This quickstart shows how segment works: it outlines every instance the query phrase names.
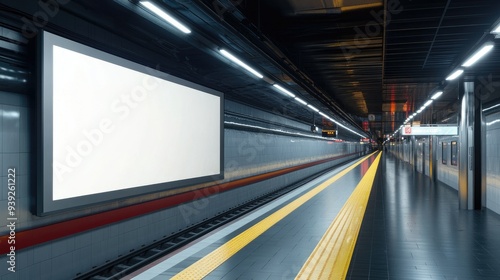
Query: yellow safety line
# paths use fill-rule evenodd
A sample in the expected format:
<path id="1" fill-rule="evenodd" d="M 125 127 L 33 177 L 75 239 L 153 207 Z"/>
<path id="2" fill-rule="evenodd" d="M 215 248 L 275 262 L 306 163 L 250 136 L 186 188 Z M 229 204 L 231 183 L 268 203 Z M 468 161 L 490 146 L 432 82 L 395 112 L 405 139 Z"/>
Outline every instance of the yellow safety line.
<path id="1" fill-rule="evenodd" d="M 303 195 L 292 202 L 281 208 L 258 223 L 241 233 L 182 271 L 170 279 L 201 279 L 206 276 L 259 236 L 299 207 L 356 167 L 374 154 L 370 154 L 349 167 L 343 170 L 318 186 Z"/>
<path id="2" fill-rule="evenodd" d="M 295 279 L 345 279 L 349 266 L 367 205 L 380 159 L 381 155 L 380 153 L 376 159 L 340 211 L 304 265 Z"/>

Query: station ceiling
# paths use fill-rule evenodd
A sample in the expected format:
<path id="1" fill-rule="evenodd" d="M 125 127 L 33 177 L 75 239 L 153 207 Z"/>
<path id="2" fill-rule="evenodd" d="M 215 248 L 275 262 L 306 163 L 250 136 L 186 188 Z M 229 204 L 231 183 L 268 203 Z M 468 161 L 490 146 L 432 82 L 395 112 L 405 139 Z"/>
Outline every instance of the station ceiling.
<path id="1" fill-rule="evenodd" d="M 492 37 L 489 33 L 492 27 L 500 17 L 500 2 L 488 0 L 473 1 L 463 0 L 385 0 L 336 0 L 332 1 L 269 0 L 265 1 L 247 1 L 241 9 L 257 29 L 270 38 L 287 56 L 300 69 L 309 77 L 349 114 L 364 118 L 373 113 L 380 122 L 370 122 L 372 131 L 392 132 L 411 114 L 416 111 L 437 88 L 446 89 L 445 77 L 478 45 Z M 450 115 L 450 105 L 457 101 L 457 94 L 445 94 L 433 107 L 434 112 L 448 111 L 437 115 Z M 498 49 L 496 57 L 492 55 L 480 66 L 484 69 L 490 65 L 489 73 L 494 75 L 498 60 Z M 439 121 L 434 115 L 423 122 Z"/>
<path id="2" fill-rule="evenodd" d="M 496 0 L 226 0 L 158 0 L 154 2 L 191 27 L 193 32 L 187 37 L 140 8 L 137 0 L 85 1 L 58 1 L 57 13 L 51 14 L 43 28 L 92 46 L 224 92 L 226 97 L 306 122 L 311 122 L 318 117 L 307 108 L 275 90 L 271 84 L 278 83 L 323 112 L 336 116 L 340 122 L 362 131 L 362 122 L 374 114 L 375 120 L 369 122 L 369 134 L 375 138 L 393 131 L 437 89 L 445 89 L 445 94 L 433 104 L 432 111 L 422 122 L 438 122 L 441 118 L 457 113 L 452 105 L 457 103 L 456 84 L 444 82 L 445 77 L 476 48 L 487 40 L 495 40 L 490 32 L 500 17 L 500 1 Z M 35 1 L 4 0 L 0 5 L 3 33 L 0 53 L 2 65 L 13 65 L 20 68 L 29 67 L 14 60 L 13 49 L 19 51 L 29 47 L 25 39 L 10 35 L 5 30 L 23 28 L 22 18 L 33 19 L 33 15 L 44 9 Z M 500 51 L 497 46 L 489 57 L 465 73 L 482 75 L 489 86 L 494 86 L 500 60 Z M 217 51 L 221 48 L 227 49 L 264 74 L 264 80 L 257 79 L 222 57 Z"/>

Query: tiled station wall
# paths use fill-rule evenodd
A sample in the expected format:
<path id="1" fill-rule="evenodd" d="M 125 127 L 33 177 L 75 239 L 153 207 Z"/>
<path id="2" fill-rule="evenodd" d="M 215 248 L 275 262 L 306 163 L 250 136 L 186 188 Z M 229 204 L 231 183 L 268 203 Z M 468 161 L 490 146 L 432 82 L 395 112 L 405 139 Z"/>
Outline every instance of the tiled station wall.
<path id="1" fill-rule="evenodd" d="M 87 271 L 119 256 L 190 226 L 257 197 L 281 188 L 341 162 L 356 158 L 364 152 L 359 144 L 351 143 L 337 143 L 313 138 L 287 135 L 276 131 L 301 133 L 305 135 L 309 134 L 310 124 L 299 123 L 278 115 L 263 111 L 234 102 L 225 101 L 226 122 L 248 124 L 260 127 L 258 131 L 232 125 L 225 128 L 225 181 L 248 177 L 272 171 L 342 155 L 356 153 L 352 156 L 328 162 L 264 181 L 217 194 L 176 207 L 169 208 L 153 213 L 109 225 L 68 237 L 20 250 L 16 252 L 16 273 L 7 272 L 7 255 L 0 256 L 0 279 L 70 279 L 78 273 Z M 32 109 L 31 100 L 24 95 L 0 92 L 0 142 L 1 164 L 0 221 L 7 221 L 7 170 L 14 167 L 16 171 L 16 196 L 17 232 L 72 219 L 124 206 L 167 196 L 168 193 L 151 194 L 112 203 L 41 217 L 35 216 L 32 211 L 36 198 L 36 177 L 31 165 L 36 160 L 32 143 L 37 137 L 31 124 L 35 115 Z M 8 230 L 4 225 L 0 230 L 0 235 L 8 235 Z M 203 196 L 203 191 L 193 195 Z"/>

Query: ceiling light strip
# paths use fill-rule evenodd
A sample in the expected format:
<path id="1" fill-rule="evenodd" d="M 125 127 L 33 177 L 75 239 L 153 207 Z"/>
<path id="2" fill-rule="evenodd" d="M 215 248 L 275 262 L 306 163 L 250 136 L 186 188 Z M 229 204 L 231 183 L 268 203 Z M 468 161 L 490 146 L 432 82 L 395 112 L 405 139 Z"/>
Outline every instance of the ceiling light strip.
<path id="1" fill-rule="evenodd" d="M 469 67 L 473 65 L 479 60 L 492 50 L 494 46 L 493 43 L 489 42 L 484 45 L 469 58 L 461 65 L 464 67 Z"/>
<path id="2" fill-rule="evenodd" d="M 251 67 L 233 55 L 229 52 L 223 49 L 219 49 L 220 53 L 224 56 L 240 66 L 257 77 L 261 79 L 264 77 L 263 75 L 256 70 Z"/>
<path id="3" fill-rule="evenodd" d="M 431 98 L 431 100 L 435 100 L 440 97 L 443 93 L 443 91 L 439 91 L 435 93 Z"/>
<path id="4" fill-rule="evenodd" d="M 500 24 L 499 24 L 490 32 L 496 34 L 500 33 Z"/>
<path id="5" fill-rule="evenodd" d="M 464 70 L 463 69 L 459 69 L 457 70 L 447 77 L 447 78 L 445 79 L 449 81 L 454 80 L 464 73 Z"/>
<path id="6" fill-rule="evenodd" d="M 302 104 L 307 106 L 308 103 L 301 99 L 302 98 L 296 97 L 295 96 L 295 100 Z"/>
<path id="7" fill-rule="evenodd" d="M 365 134 L 365 136 L 358 133 L 353 130 L 348 128 L 344 125 L 335 120 L 329 116 L 323 113 L 324 112 L 319 112 L 320 115 L 324 117 L 333 122 L 339 126 L 363 138 L 367 136 Z"/>
<path id="8" fill-rule="evenodd" d="M 293 98 L 294 98 L 297 96 L 295 95 L 286 89 L 277 84 L 274 84 L 273 87 L 274 87 L 283 93 L 284 93 L 289 96 Z"/>
<path id="9" fill-rule="evenodd" d="M 319 112 L 319 110 L 310 104 L 306 105 L 311 109 L 316 112 Z"/>
<path id="10" fill-rule="evenodd" d="M 186 26 L 170 15 L 156 5 L 149 1 L 140 1 L 139 3 L 144 7 L 161 18 L 166 21 L 170 24 L 175 27 L 182 32 L 186 34 L 190 34 L 191 30 Z"/>

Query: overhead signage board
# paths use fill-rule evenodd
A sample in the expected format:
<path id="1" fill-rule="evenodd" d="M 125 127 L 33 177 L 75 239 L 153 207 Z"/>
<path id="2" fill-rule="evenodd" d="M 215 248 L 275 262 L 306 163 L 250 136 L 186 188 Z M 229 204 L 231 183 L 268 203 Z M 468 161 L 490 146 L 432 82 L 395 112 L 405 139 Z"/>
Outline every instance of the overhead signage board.
<path id="1" fill-rule="evenodd" d="M 408 126 L 403 128 L 402 132 L 404 136 L 433 136 L 437 135 L 444 136 L 453 136 L 458 135 L 458 127 L 454 126 L 446 126 L 424 127 L 417 127 L 413 126 L 413 127 Z"/>
<path id="2" fill-rule="evenodd" d="M 322 136 L 325 137 L 336 137 L 336 130 L 322 130 Z"/>

